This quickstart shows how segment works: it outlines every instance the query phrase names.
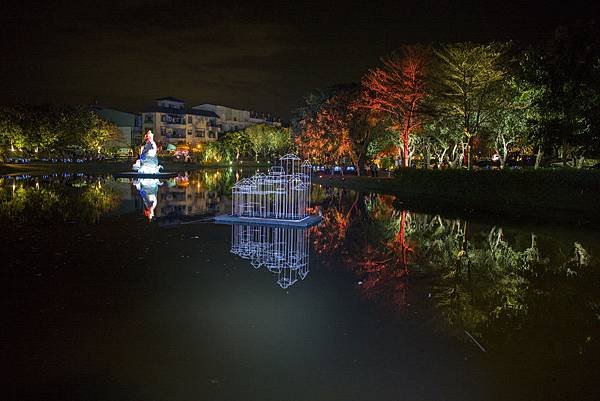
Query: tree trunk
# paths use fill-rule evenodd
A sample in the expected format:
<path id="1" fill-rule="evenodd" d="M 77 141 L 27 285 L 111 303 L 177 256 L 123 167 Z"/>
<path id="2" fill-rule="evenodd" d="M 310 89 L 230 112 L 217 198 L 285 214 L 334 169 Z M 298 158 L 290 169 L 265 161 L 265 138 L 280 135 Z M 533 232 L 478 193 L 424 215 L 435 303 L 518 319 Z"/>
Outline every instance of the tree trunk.
<path id="1" fill-rule="evenodd" d="M 408 140 L 406 140 L 408 139 L 404 140 L 403 151 L 403 157 L 402 155 L 403 161 L 403 166 L 404 168 L 408 168 L 409 166 L 409 153 L 407 144 Z"/>
<path id="2" fill-rule="evenodd" d="M 357 161 L 357 175 L 360 176 L 361 176 L 365 168 L 365 162 L 366 156 L 364 153 L 360 155 Z"/>
<path id="3" fill-rule="evenodd" d="M 544 153 L 541 144 L 538 148 L 538 152 L 537 153 L 535 162 L 534 169 L 538 169 L 539 167 Z"/>
<path id="4" fill-rule="evenodd" d="M 470 141 L 471 143 L 470 137 L 467 143 L 467 150 L 466 154 L 467 162 L 467 168 L 470 172 L 472 164 L 471 161 L 471 146 Z"/>

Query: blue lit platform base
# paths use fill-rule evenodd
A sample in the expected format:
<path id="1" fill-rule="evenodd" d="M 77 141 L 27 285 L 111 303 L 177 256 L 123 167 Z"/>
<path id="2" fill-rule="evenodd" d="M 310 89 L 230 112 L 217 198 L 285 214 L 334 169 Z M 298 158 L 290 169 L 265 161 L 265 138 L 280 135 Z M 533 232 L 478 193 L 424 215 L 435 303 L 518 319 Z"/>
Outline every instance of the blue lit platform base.
<path id="1" fill-rule="evenodd" d="M 178 172 L 158 173 L 153 174 L 143 173 L 138 173 L 134 171 L 129 172 L 125 172 L 117 173 L 113 174 L 114 178 L 122 178 L 143 179 L 147 178 L 152 179 L 170 178 L 178 176 Z"/>
<path id="2" fill-rule="evenodd" d="M 215 223 L 220 224 L 244 224 L 251 225 L 278 226 L 304 228 L 311 227 L 321 222 L 323 216 L 315 215 L 311 215 L 299 220 L 293 220 L 275 219 L 263 218 L 241 217 L 230 215 L 220 215 L 215 217 Z"/>

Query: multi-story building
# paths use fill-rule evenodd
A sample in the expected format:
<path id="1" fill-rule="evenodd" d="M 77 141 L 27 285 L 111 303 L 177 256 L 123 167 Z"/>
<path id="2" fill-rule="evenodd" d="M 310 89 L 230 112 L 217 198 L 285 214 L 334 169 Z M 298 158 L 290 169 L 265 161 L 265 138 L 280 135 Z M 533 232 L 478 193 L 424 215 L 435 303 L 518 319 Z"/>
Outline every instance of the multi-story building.
<path id="1" fill-rule="evenodd" d="M 201 110 L 213 112 L 219 116 L 217 119 L 217 123 L 222 132 L 225 132 L 241 130 L 253 125 L 264 124 L 279 126 L 282 124 L 266 116 L 245 110 L 237 109 L 221 105 L 205 103 L 200 105 L 195 106 L 191 109 L 197 110 Z"/>
<path id="2" fill-rule="evenodd" d="M 195 146 L 205 142 L 216 141 L 221 130 L 217 122 L 219 117 L 214 111 L 198 109 L 186 109 L 184 101 L 171 97 L 158 98 L 155 105 L 147 108 L 142 113 L 142 122 L 143 132 L 151 129 L 155 135 L 155 141 L 162 144 L 186 144 L 191 146 Z"/>
<path id="3" fill-rule="evenodd" d="M 149 129 L 154 132 L 156 142 L 163 144 L 185 144 L 193 147 L 202 143 L 217 140 L 220 133 L 244 129 L 252 125 L 263 124 L 281 126 L 281 123 L 268 117 L 245 110 L 237 109 L 225 106 L 207 103 L 195 106 L 186 110 L 184 101 L 172 97 L 156 98 L 156 104 L 145 109 L 141 114 L 143 133 Z"/>
<path id="4" fill-rule="evenodd" d="M 222 132 L 241 130 L 251 125 L 250 120 L 250 111 L 242 110 L 220 105 L 206 103 L 195 106 L 191 109 L 215 113 L 219 116 L 217 120 L 218 126 L 221 128 Z"/>

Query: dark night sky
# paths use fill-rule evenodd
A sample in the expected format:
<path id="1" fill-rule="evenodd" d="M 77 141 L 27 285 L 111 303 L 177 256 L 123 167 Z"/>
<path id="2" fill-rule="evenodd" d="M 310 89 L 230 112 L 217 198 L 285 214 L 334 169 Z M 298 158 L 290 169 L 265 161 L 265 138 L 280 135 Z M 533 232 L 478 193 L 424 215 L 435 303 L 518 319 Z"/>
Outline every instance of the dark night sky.
<path id="1" fill-rule="evenodd" d="M 2 5 L 0 10 L 0 43 L 3 59 L 0 63 L 0 102 L 55 103 L 89 103 L 95 99 L 108 106 L 136 111 L 158 96 L 173 96 L 181 98 L 191 105 L 210 102 L 274 113 L 286 117 L 307 91 L 337 83 L 357 81 L 363 72 L 377 64 L 380 57 L 403 43 L 442 41 L 481 41 L 514 39 L 524 42 L 540 41 L 550 36 L 557 25 L 595 16 L 599 8 L 595 1 L 565 1 L 559 6 L 547 1 L 479 2 L 469 0 L 447 1 L 430 0 L 373 2 L 310 1 L 287 4 L 282 0 L 248 1 L 81 0 L 74 3 L 65 0 L 37 1 L 24 0 Z"/>

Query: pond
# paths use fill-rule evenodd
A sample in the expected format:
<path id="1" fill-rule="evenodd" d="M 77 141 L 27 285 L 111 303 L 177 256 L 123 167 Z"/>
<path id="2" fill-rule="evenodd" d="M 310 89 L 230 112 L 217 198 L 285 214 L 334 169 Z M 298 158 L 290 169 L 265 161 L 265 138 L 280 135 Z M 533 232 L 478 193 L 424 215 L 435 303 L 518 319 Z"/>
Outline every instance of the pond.
<path id="1" fill-rule="evenodd" d="M 308 230 L 212 224 L 211 216 L 229 211 L 228 189 L 244 172 L 229 170 L 194 171 L 169 180 L 118 180 L 111 177 L 76 174 L 0 178 L 0 206 L 3 328 L 1 332 L 0 359 L 4 370 L 2 400 L 400 400 L 599 400 L 598 379 L 600 364 L 600 244 L 598 231 L 548 225 L 527 226 L 494 220 L 470 220 L 456 216 L 413 213 L 394 197 L 313 186 L 311 212 L 323 214 L 323 223 Z"/>

